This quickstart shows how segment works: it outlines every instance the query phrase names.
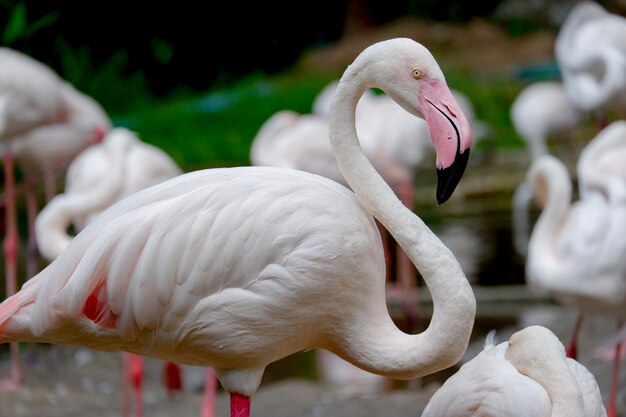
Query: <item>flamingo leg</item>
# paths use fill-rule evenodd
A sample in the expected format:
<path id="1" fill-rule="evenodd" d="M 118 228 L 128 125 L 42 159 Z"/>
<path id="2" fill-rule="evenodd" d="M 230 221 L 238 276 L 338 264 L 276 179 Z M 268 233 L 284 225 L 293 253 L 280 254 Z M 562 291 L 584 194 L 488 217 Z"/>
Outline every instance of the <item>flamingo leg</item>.
<path id="1" fill-rule="evenodd" d="M 568 358 L 577 359 L 577 340 L 580 329 L 582 322 L 583 317 L 581 313 L 578 313 L 577 317 L 571 337 L 568 345 L 566 349 L 566 355 Z"/>
<path id="2" fill-rule="evenodd" d="M 164 383 L 167 393 L 168 397 L 172 398 L 178 392 L 182 389 L 182 371 L 180 366 L 174 362 L 168 361 L 164 363 L 163 374 Z"/>
<path id="3" fill-rule="evenodd" d="M 134 354 L 123 352 L 124 375 L 124 379 L 130 381 L 133 388 L 135 416 L 138 417 L 143 417 L 143 411 L 142 390 L 144 369 L 143 368 L 143 361 L 141 357 Z M 128 397 L 126 393 L 123 393 L 124 397 L 124 412 L 126 416 L 128 409 Z M 122 387 L 128 387 L 128 384 L 124 383 Z"/>
<path id="4" fill-rule="evenodd" d="M 608 401 L 607 412 L 607 417 L 617 417 L 616 408 L 616 404 L 618 384 L 620 363 L 621 355 L 621 350 L 623 345 L 623 341 L 616 345 L 615 350 L 614 363 L 611 389 Z M 620 325 L 618 328 L 621 327 L 621 322 Z"/>
<path id="5" fill-rule="evenodd" d="M 15 195 L 14 162 L 12 152 L 5 152 L 4 156 L 5 194 L 6 203 L 5 212 L 6 236 L 3 244 L 3 248 L 5 259 L 5 264 L 6 296 L 8 297 L 14 294 L 17 288 L 17 264 L 19 237 L 17 226 L 17 219 Z M 19 348 L 16 342 L 10 343 L 11 373 L 10 377 L 0 383 L 0 389 L 7 391 L 18 389 L 21 384 L 23 378 L 21 370 L 19 354 Z"/>
<path id="6" fill-rule="evenodd" d="M 26 269 L 26 278 L 29 279 L 38 273 L 38 247 L 36 237 L 35 224 L 38 208 L 37 197 L 35 187 L 35 183 L 29 179 L 27 183 L 25 198 L 26 198 L 26 208 L 28 228 L 27 254 Z"/>
<path id="7" fill-rule="evenodd" d="M 217 387 L 217 378 L 215 372 L 213 368 L 208 368 L 207 371 L 201 413 L 201 417 L 215 417 L 215 402 Z"/>
<path id="8" fill-rule="evenodd" d="M 417 288 L 417 281 L 416 272 L 412 262 L 406 253 L 397 245 L 398 269 L 398 279 L 403 296 L 404 306 L 408 329 L 410 330 L 414 329 L 417 323 L 419 315 L 418 310 L 413 298 L 414 292 Z M 397 191 L 400 199 L 406 207 L 413 211 L 414 193 L 413 187 L 411 181 L 407 180 L 401 182 Z"/>
<path id="9" fill-rule="evenodd" d="M 230 393 L 230 399 L 231 417 L 249 417 L 250 413 L 250 407 L 251 401 L 250 397 L 238 394 Z"/>

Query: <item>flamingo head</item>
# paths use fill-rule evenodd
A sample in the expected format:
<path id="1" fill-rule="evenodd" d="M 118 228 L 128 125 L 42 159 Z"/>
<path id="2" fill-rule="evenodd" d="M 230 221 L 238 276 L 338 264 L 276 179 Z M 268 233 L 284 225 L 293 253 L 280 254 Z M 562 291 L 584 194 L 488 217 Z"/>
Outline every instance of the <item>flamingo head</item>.
<path id="1" fill-rule="evenodd" d="M 375 43 L 373 50 L 379 49 L 376 62 L 369 66 L 374 70 L 368 74 L 373 78 L 376 84 L 407 111 L 424 119 L 427 123 L 436 154 L 436 167 L 438 175 L 438 183 L 436 195 L 439 204 L 448 200 L 459 182 L 467 166 L 472 139 L 471 129 L 468 121 L 446 83 L 443 73 L 433 56 L 424 46 L 410 39 L 399 38 L 380 42 L 379 45 L 388 44 L 391 48 L 377 48 Z"/>

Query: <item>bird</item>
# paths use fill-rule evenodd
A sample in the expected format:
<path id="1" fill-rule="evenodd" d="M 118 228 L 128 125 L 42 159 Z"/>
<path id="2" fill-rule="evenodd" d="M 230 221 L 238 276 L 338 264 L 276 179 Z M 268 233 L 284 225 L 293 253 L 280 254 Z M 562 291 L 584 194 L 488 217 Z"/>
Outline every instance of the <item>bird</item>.
<path id="1" fill-rule="evenodd" d="M 597 113 L 600 129 L 608 124 L 608 113 L 614 111 L 624 116 L 626 108 L 626 29 L 626 18 L 617 14 L 611 13 L 598 3 L 591 1 L 583 1 L 578 3 L 571 9 L 557 34 L 554 49 L 556 59 L 566 92 L 571 102 L 581 109 Z"/>
<path id="2" fill-rule="evenodd" d="M 0 47 L 0 152 L 3 156 L 5 185 L 4 191 L 5 223 L 7 228 L 4 243 L 6 289 L 7 295 L 13 294 L 17 287 L 17 267 L 19 235 L 17 225 L 15 180 L 14 167 L 16 160 L 23 169 L 30 169 L 35 161 L 42 163 L 49 153 L 67 156 L 60 151 L 65 143 L 86 145 L 97 140 L 106 128 L 106 118 L 103 125 L 90 116 L 100 110 L 85 109 L 85 103 L 92 104 L 89 99 L 62 80 L 50 67 L 31 57 L 11 48 Z M 33 232 L 37 206 L 34 190 L 34 179 L 39 174 L 27 172 L 26 202 L 29 231 L 29 259 L 26 272 L 29 277 L 36 271 L 33 250 L 36 246 Z M 11 344 L 11 376 L 1 384 L 3 389 L 14 389 L 20 386 L 22 378 L 17 345 Z M 32 156 L 31 151 L 37 152 L 38 157 Z M 43 169 L 43 165 L 39 165 L 36 170 Z"/>
<path id="3" fill-rule="evenodd" d="M 402 204 L 360 150 L 354 122 L 354 110 L 360 94 L 370 87 L 379 87 L 414 115 L 428 120 L 436 153 L 437 186 L 435 194 L 438 204 L 446 203 L 461 179 L 469 157 L 471 138 L 470 127 L 450 92 L 441 68 L 426 46 L 408 38 L 391 38 L 366 47 L 344 72 L 333 101 L 329 137 L 343 173 L 351 189 L 318 175 L 286 168 L 246 166 L 188 172 L 138 192 L 109 207 L 76 236 L 60 256 L 0 305 L 0 343 L 23 340 L 80 345 L 104 351 L 124 351 L 185 364 L 214 368 L 223 388 L 230 396 L 231 415 L 247 417 L 266 365 L 299 351 L 323 348 L 367 371 L 398 379 L 417 378 L 454 365 L 465 352 L 473 328 L 476 306 L 473 290 L 454 256 L 419 218 Z M 398 329 L 389 316 L 385 296 L 385 266 L 382 245 L 374 217 L 389 229 L 420 270 L 433 298 L 433 314 L 429 327 L 419 334 L 407 334 Z"/>
<path id="4" fill-rule="evenodd" d="M 559 416 L 602 417 L 607 416 L 598 385 L 592 373 L 580 363 L 566 356 L 564 346 L 553 332 L 546 327 L 534 325 L 515 332 L 507 342 L 497 343 L 494 330 L 487 335 L 484 349 L 475 357 L 466 363 L 435 392 L 422 413 L 422 417 L 475 416 L 520 416 L 555 417 Z"/>
<path id="5" fill-rule="evenodd" d="M 552 139 L 568 140 L 580 126 L 585 115 L 585 111 L 578 107 L 570 101 L 561 81 L 538 81 L 530 84 L 523 88 L 515 98 L 510 108 L 510 118 L 516 132 L 524 142 L 529 152 L 530 160 L 534 160 L 543 155 L 550 153 L 548 149 L 548 141 Z"/>
<path id="6" fill-rule="evenodd" d="M 37 243 L 42 256 L 51 261 L 57 258 L 69 244 L 73 238 L 68 232 L 68 226 L 73 225 L 75 230 L 79 231 L 83 229 L 101 212 L 121 199 L 142 189 L 180 175 L 182 171 L 171 157 L 160 149 L 141 140 L 136 133 L 124 128 L 117 127 L 109 131 L 100 144 L 89 147 L 74 158 L 67 169 L 64 193 L 56 195 L 43 209 L 37 217 L 36 226 Z M 142 416 L 142 398 L 143 364 L 139 355 L 124 354 L 123 361 L 126 375 L 134 390 L 136 416 Z M 165 386 L 176 388 L 180 383 L 180 367 L 173 363 L 166 363 L 167 375 L 176 382 Z M 127 410 L 129 401 L 125 398 L 124 410 Z"/>
<path id="7" fill-rule="evenodd" d="M 560 160 L 550 155 L 545 155 L 532 164 L 526 176 L 526 182 L 542 209 L 531 233 L 525 269 L 527 283 L 532 291 L 552 294 L 559 302 L 577 309 L 578 315 L 567 351 L 569 356 L 575 358 L 578 333 L 583 315 L 590 314 L 599 314 L 615 317 L 619 323 L 626 318 L 626 262 L 623 257 L 626 246 L 626 240 L 622 232 L 626 226 L 626 203 L 622 201 L 613 201 L 607 198 L 606 187 L 587 187 L 585 177 L 579 177 L 582 198 L 572 203 L 572 183 L 566 167 Z M 626 128 L 626 122 L 619 121 L 610 125 L 602 131 L 583 149 L 577 166 L 587 164 L 588 151 L 617 135 L 623 134 Z M 606 172 L 607 181 L 613 181 L 611 171 Z M 608 405 L 610 409 L 614 409 L 614 394 Z M 602 172 L 598 172 L 596 178 L 603 176 Z M 626 185 L 626 177 L 621 180 Z M 619 344 L 614 351 L 619 352 Z"/>
<path id="8" fill-rule="evenodd" d="M 510 118 L 516 132 L 524 142 L 529 153 L 530 162 L 550 153 L 548 143 L 550 139 L 572 140 L 575 133 L 582 123 L 585 112 L 570 101 L 561 82 L 557 81 L 539 81 L 528 85 L 516 96 L 510 108 Z M 533 195 L 523 182 L 515 188 L 512 199 L 512 219 L 513 245 L 517 253 L 523 257 L 527 255 L 529 221 L 528 216 L 528 211 Z"/>

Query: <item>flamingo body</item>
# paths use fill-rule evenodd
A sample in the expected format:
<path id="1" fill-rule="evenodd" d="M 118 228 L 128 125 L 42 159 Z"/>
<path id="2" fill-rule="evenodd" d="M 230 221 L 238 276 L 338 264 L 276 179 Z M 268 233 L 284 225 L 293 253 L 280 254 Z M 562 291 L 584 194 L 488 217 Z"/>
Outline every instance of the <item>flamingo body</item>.
<path id="1" fill-rule="evenodd" d="M 407 209 L 362 154 L 353 120 L 358 97 L 369 88 L 380 87 L 394 97 L 407 111 L 426 119 L 432 128 L 438 169 L 437 201 L 442 204 L 450 197 L 467 164 L 471 142 L 470 127 L 445 83 L 444 75 L 427 48 L 411 40 L 402 38 L 379 42 L 363 51 L 342 77 L 333 101 L 329 136 L 342 172 L 353 192 L 332 180 L 302 171 L 269 167 L 244 167 L 207 170 L 184 174 L 138 192 L 109 207 L 80 232 L 58 258 L 0 306 L 0 341 L 34 340 L 83 345 L 100 350 L 125 351 L 191 365 L 214 367 L 224 389 L 231 394 L 231 414 L 249 415 L 250 398 L 258 387 L 266 365 L 295 352 L 313 348 L 324 348 L 367 371 L 395 378 L 415 378 L 452 365 L 466 351 L 476 310 L 473 292 L 454 256 L 414 213 Z M 380 237 L 373 216 L 389 229 L 422 273 L 435 303 L 430 327 L 420 334 L 410 335 L 398 330 L 388 314 L 385 296 L 385 267 Z"/>
<path id="2" fill-rule="evenodd" d="M 626 18 L 609 12 L 599 4 L 591 1 L 584 1 L 574 6 L 560 29 L 555 42 L 555 55 L 563 78 L 564 86 L 569 98 L 578 107 L 588 111 L 596 110 L 603 114 L 612 109 L 623 115 L 626 108 L 626 79 L 625 75 L 626 61 Z"/>
<path id="3" fill-rule="evenodd" d="M 532 354 L 540 355 L 554 346 L 561 360 L 559 364 L 563 375 L 528 376 L 526 370 L 506 357 L 511 347 L 508 342 L 496 344 L 493 338 L 489 336 L 484 350 L 464 365 L 434 394 L 424 411 L 422 417 L 445 417 L 495 416 L 518 417 L 554 417 L 567 415 L 554 412 L 559 406 L 554 404 L 555 401 L 564 401 L 560 396 L 549 393 L 549 384 L 571 384 L 580 403 L 570 397 L 565 399 L 572 403 L 565 406 L 578 407 L 576 415 L 588 417 L 603 417 L 607 415 L 598 386 L 593 376 L 584 366 L 572 359 L 566 358 L 563 345 L 554 337 L 538 346 L 541 350 Z M 519 333 L 526 337 L 531 332 L 548 334 L 549 330 L 538 326 L 532 326 Z M 526 359 L 525 363 L 531 362 Z"/>

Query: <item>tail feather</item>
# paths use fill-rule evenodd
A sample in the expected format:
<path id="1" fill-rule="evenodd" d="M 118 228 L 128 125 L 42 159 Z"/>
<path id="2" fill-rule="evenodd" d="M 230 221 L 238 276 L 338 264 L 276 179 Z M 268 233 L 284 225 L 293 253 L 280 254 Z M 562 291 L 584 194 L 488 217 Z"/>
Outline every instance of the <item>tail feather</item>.
<path id="1" fill-rule="evenodd" d="M 14 295 L 3 302 L 0 306 L 0 331 L 5 322 L 14 315 L 15 312 L 20 308 L 20 304 L 17 295 Z"/>
<path id="2" fill-rule="evenodd" d="M 0 305 L 0 343 L 4 343 L 17 340 L 15 339 L 16 335 L 22 336 L 26 333 L 30 333 L 30 329 L 22 316 L 17 322 L 10 320 L 13 318 L 28 305 L 34 303 L 37 293 L 38 286 L 38 281 L 33 278 L 27 282 L 20 291 L 6 299 Z M 29 313 L 25 312 L 24 316 L 28 317 Z"/>

